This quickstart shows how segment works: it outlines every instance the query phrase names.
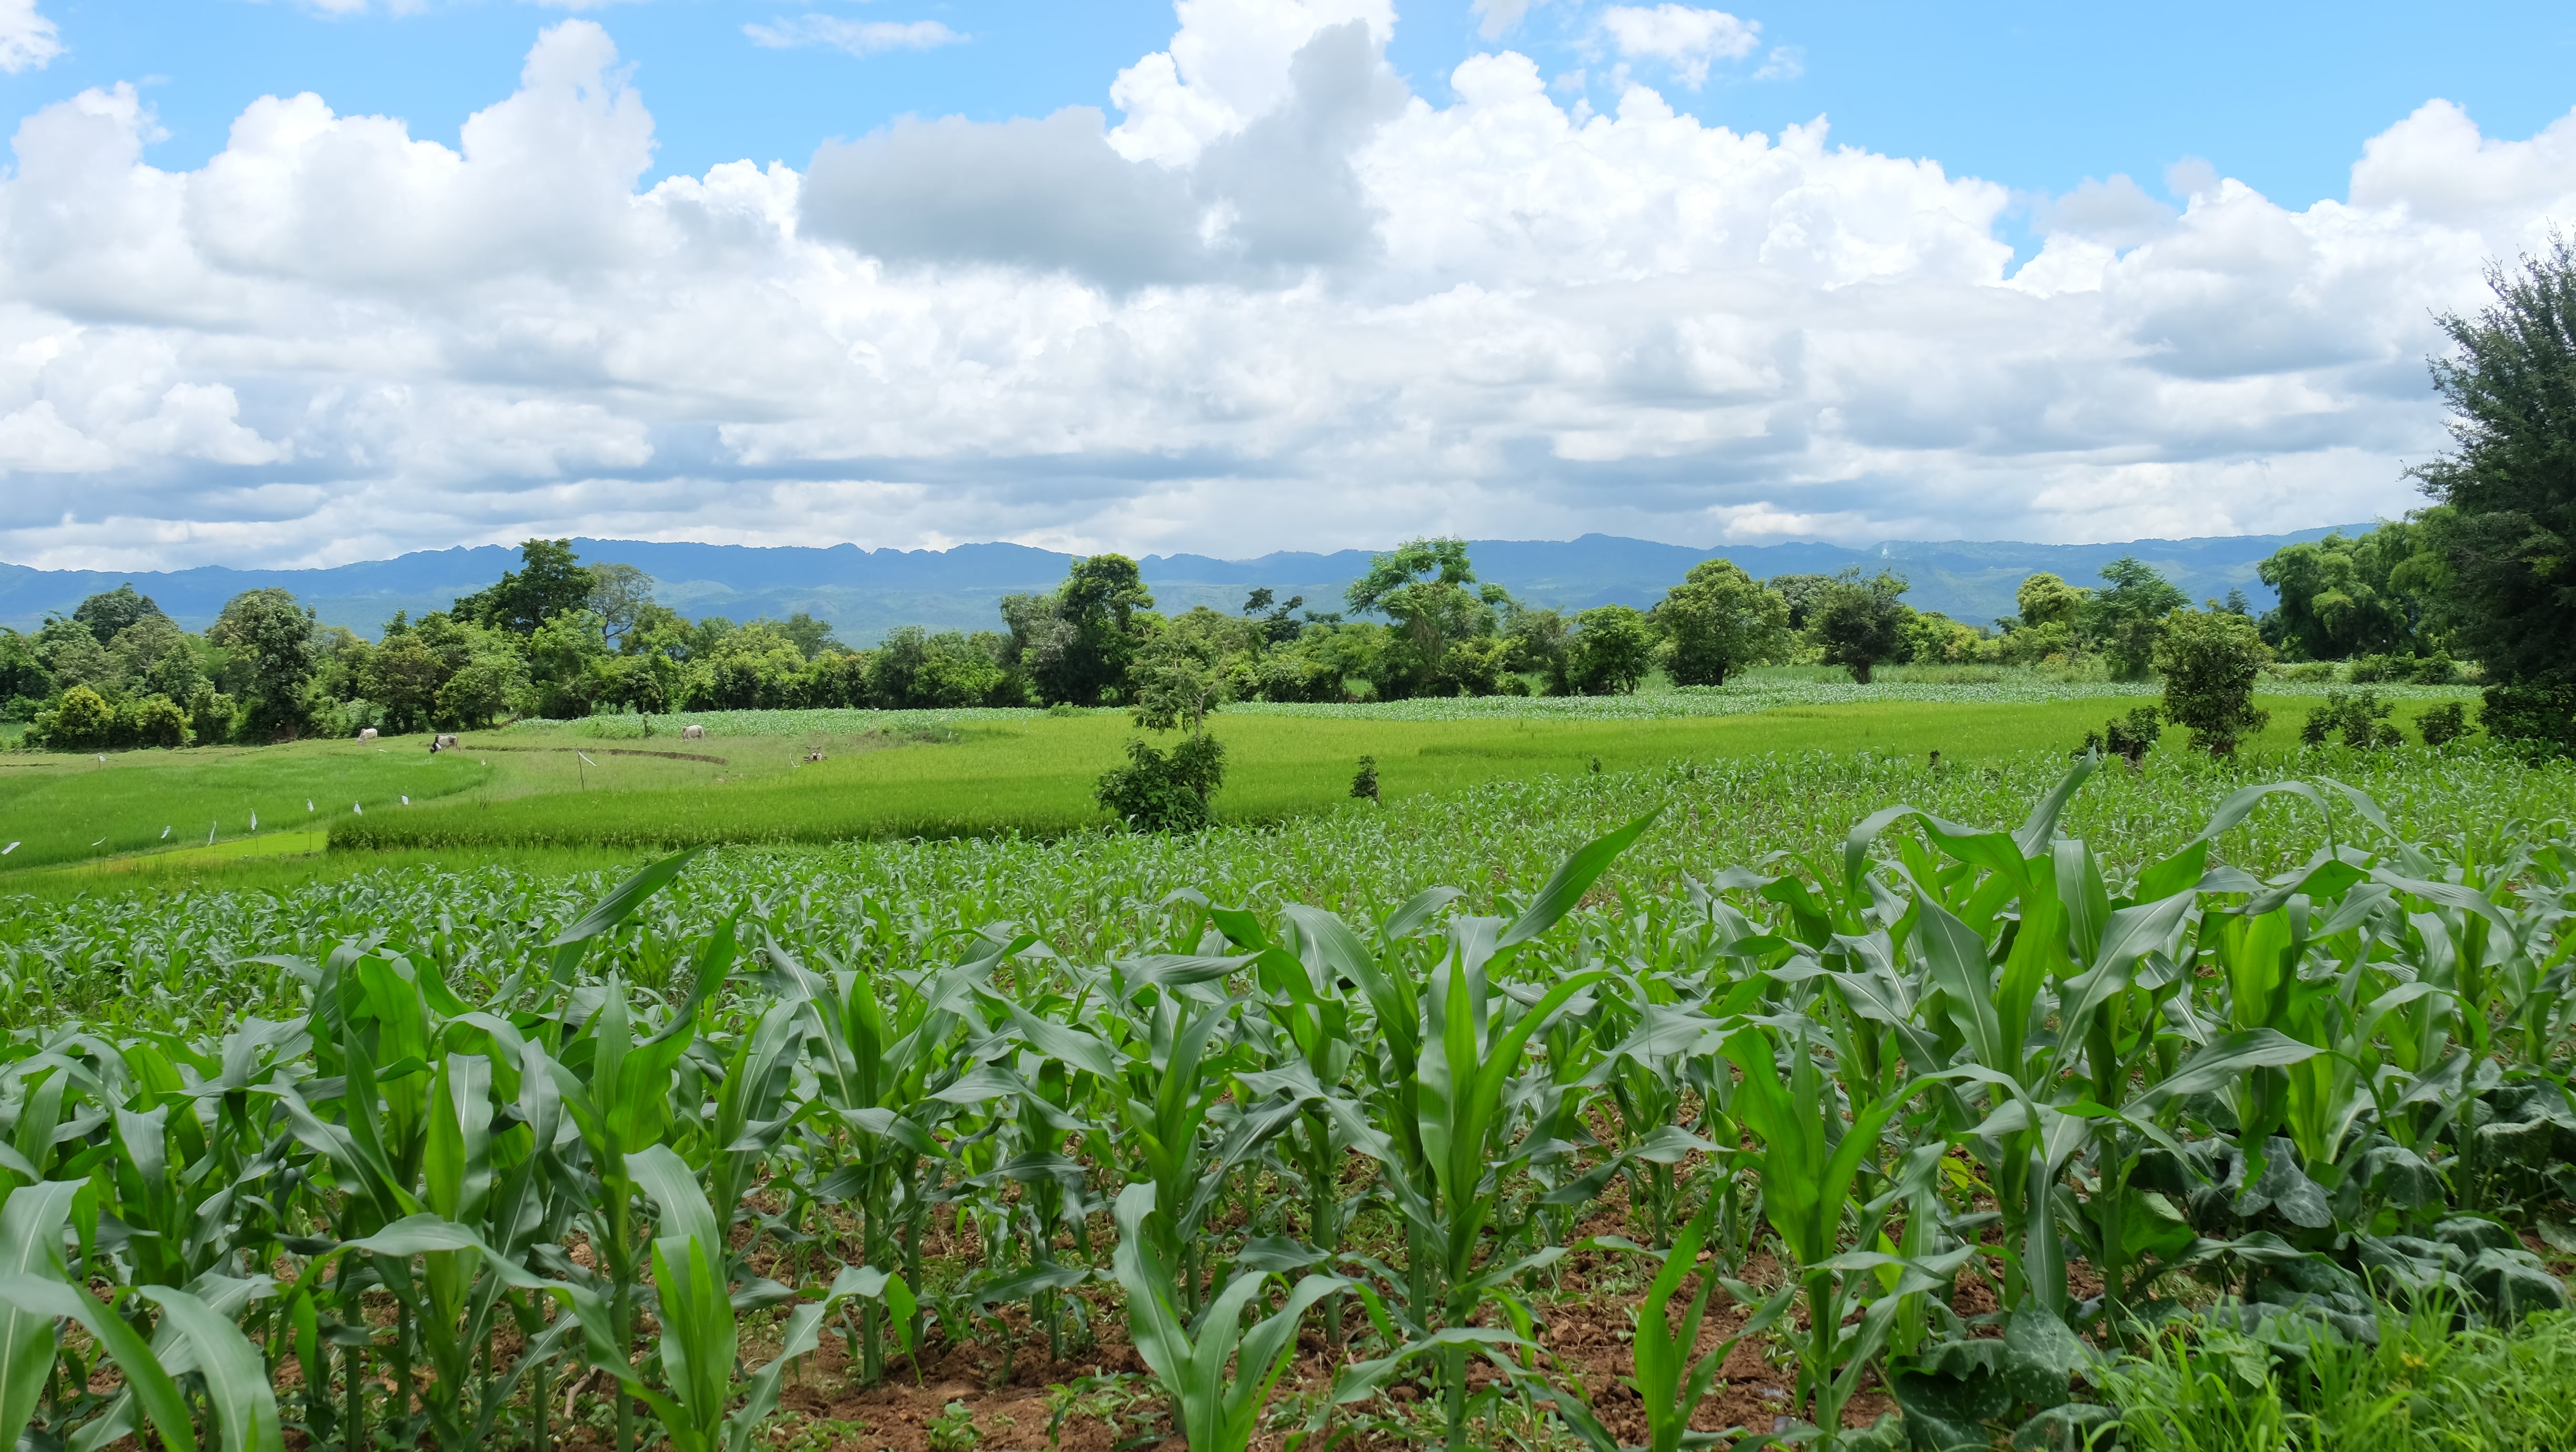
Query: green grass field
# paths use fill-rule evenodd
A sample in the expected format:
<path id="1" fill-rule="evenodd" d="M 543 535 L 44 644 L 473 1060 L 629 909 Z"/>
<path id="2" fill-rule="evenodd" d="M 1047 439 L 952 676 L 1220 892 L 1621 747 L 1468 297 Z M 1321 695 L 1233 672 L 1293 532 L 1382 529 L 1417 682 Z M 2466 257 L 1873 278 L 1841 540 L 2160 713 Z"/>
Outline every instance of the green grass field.
<path id="1" fill-rule="evenodd" d="M 29 753 L 0 757 L 0 839 L 20 844 L 0 861 L 0 882 L 41 871 L 222 873 L 332 847 L 337 855 L 417 854 L 443 862 L 480 854 L 611 853 L 643 846 L 1022 834 L 1041 837 L 1107 825 L 1091 786 L 1137 733 L 1120 711 L 788 714 L 711 718 L 709 739 L 684 743 L 667 724 L 649 739 L 619 739 L 607 723 L 539 723 L 465 736 L 464 750 L 432 756 L 425 737 L 64 757 Z M 1720 700 L 1706 694 L 1493 706 L 1438 719 L 1407 703 L 1381 708 L 1220 713 L 1211 724 L 1230 751 L 1220 819 L 1252 825 L 1323 811 L 1345 801 L 1358 758 L 1374 756 L 1388 799 L 1572 773 L 1815 750 L 1973 762 L 2070 747 L 2139 694 L 2134 687 L 1891 684 L 1874 687 L 1762 683 Z M 2291 750 L 2309 699 L 2264 697 L 2274 722 L 2248 751 Z M 2408 724 L 2434 701 L 2401 700 L 2396 719 Z"/>

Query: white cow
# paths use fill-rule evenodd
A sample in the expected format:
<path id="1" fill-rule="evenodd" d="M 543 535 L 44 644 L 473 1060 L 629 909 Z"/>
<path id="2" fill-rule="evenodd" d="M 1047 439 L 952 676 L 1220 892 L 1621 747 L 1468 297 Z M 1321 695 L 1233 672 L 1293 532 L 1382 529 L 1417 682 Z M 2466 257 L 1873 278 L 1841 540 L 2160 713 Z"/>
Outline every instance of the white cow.
<path id="1" fill-rule="evenodd" d="M 705 740 L 705 728 L 698 724 L 689 724 L 682 727 L 680 734 L 683 740 Z"/>
<path id="2" fill-rule="evenodd" d="M 362 742 L 377 740 L 379 735 L 377 729 L 372 727 L 362 728 L 358 734 L 357 739 Z"/>
<path id="3" fill-rule="evenodd" d="M 429 750 L 434 754 L 444 750 L 453 750 L 459 747 L 457 735 L 446 733 L 436 734 Z"/>

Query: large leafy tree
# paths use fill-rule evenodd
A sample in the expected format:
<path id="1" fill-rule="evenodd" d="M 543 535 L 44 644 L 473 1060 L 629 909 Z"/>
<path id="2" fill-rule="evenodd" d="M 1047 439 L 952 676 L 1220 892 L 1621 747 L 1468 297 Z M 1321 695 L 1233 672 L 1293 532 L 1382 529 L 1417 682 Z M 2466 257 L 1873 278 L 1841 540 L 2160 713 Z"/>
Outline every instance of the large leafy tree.
<path id="1" fill-rule="evenodd" d="M 821 655 L 826 648 L 838 646 L 831 623 L 817 619 L 802 610 L 775 624 L 778 632 L 794 642 L 801 653 L 809 661 Z"/>
<path id="2" fill-rule="evenodd" d="M 2073 586 L 2055 573 L 2039 572 L 2026 577 L 2015 591 L 2021 628 L 2038 629 L 2053 625 L 2073 626 L 2079 619 L 2091 592 L 2085 588 Z"/>
<path id="3" fill-rule="evenodd" d="M 1654 665 L 1657 637 L 1647 616 L 1631 607 L 1613 604 L 1584 611 L 1577 618 L 1569 653 L 1569 671 L 1577 687 L 1588 695 L 1633 693 Z"/>
<path id="4" fill-rule="evenodd" d="M 408 630 L 389 634 L 384 643 L 367 657 L 358 686 L 365 697 L 383 710 L 385 727 L 395 731 L 416 730 L 430 722 L 439 693 L 457 667 L 420 635 Z"/>
<path id="5" fill-rule="evenodd" d="M 85 624 L 56 615 L 47 618 L 35 636 L 35 652 L 59 690 L 87 684 L 106 698 L 121 694 L 124 684 L 123 666 Z"/>
<path id="6" fill-rule="evenodd" d="M 190 700 L 204 679 L 204 671 L 190 637 L 166 616 L 156 611 L 143 615 L 119 631 L 109 645 L 127 679 L 141 689 L 181 703 Z"/>
<path id="7" fill-rule="evenodd" d="M 56 687 L 38 652 L 36 639 L 12 629 L 0 626 L 0 702 L 19 700 L 41 701 L 55 692 Z"/>
<path id="8" fill-rule="evenodd" d="M 2460 643 L 2490 675 L 2489 730 L 2576 744 L 2576 555 L 2576 242 L 2563 235 L 2515 269 L 2491 265 L 2486 278 L 2495 299 L 2475 315 L 2448 314 L 2439 319 L 2455 351 L 2431 363 L 2434 386 L 2452 412 L 2453 449 L 2416 470 L 2423 489 L 2451 511 L 2444 542 L 2449 568 L 2448 592 Z"/>
<path id="9" fill-rule="evenodd" d="M 1884 571 L 1864 580 L 1855 566 L 1840 573 L 1814 598 L 1811 630 L 1822 650 L 1824 663 L 1845 666 L 1857 683 L 1868 684 L 1877 665 L 1904 659 L 1907 650 L 1906 633 L 1914 613 L 1900 598 L 1909 587 L 1903 577 Z"/>
<path id="10" fill-rule="evenodd" d="M 455 618 L 522 636 L 532 636 L 545 622 L 562 613 L 589 607 L 597 582 L 591 571 L 578 563 L 569 539 L 529 539 L 520 546 L 522 569 L 505 573 L 501 580 L 485 590 L 457 599 L 451 612 Z"/>
<path id="11" fill-rule="evenodd" d="M 956 631 L 933 634 L 918 626 L 904 626 L 889 632 L 878 649 L 865 658 L 865 689 L 873 704 L 889 709 L 979 706 L 989 704 L 1005 680 L 1005 668 L 978 642 L 999 637 L 980 636 L 973 640 Z"/>
<path id="12" fill-rule="evenodd" d="M 1682 583 L 1671 588 L 1652 611 L 1653 622 L 1663 635 L 1662 660 L 1673 680 L 1680 685 L 1721 685 L 1732 674 L 1782 651 L 1787 645 L 1790 611 L 1784 594 L 1763 588 L 1731 560 L 1710 559 L 1692 566 Z"/>
<path id="13" fill-rule="evenodd" d="M 2126 555 L 2103 568 L 2100 575 L 2108 584 L 2092 594 L 2083 607 L 2082 628 L 2084 635 L 2109 661 L 2115 674 L 2128 679 L 2143 678 L 2152 663 L 2157 639 L 2164 619 L 2189 605 L 2188 598 L 2149 564 Z"/>
<path id="14" fill-rule="evenodd" d="M 1379 684 L 1384 695 L 1450 695 L 1466 689 L 1482 695 L 1494 689 L 1507 653 L 1496 639 L 1504 613 L 1516 613 L 1508 594 L 1495 584 L 1479 587 L 1462 538 L 1416 539 L 1372 558 L 1370 571 L 1346 590 L 1346 603 L 1353 613 L 1383 612 L 1396 629 Z"/>
<path id="15" fill-rule="evenodd" d="M 587 606 L 601 617 L 603 636 L 612 646 L 621 648 L 657 607 L 654 597 L 655 579 L 638 567 L 614 561 L 585 566 L 592 584 Z"/>
<path id="16" fill-rule="evenodd" d="M 226 652 L 226 683 L 243 707 L 243 730 L 250 740 L 289 739 L 310 731 L 310 711 L 307 699 L 319 661 L 316 618 L 312 609 L 298 605 L 292 593 L 275 587 L 246 591 L 230 599 L 207 634 L 209 642 Z"/>
<path id="17" fill-rule="evenodd" d="M 1765 581 L 1764 587 L 1782 598 L 1788 612 L 1788 626 L 1794 632 L 1807 632 L 1813 624 L 1816 611 L 1835 582 L 1835 577 L 1812 573 L 1796 574 L 1774 575 Z"/>
<path id="18" fill-rule="evenodd" d="M 1048 595 L 1005 596 L 1000 609 L 1011 633 L 1005 653 L 1008 666 L 1024 674 L 1029 688 L 1045 704 L 1098 705 L 1112 691 L 1126 688 L 1129 665 L 1150 623 L 1142 617 L 1155 603 L 1133 559 L 1113 552 L 1077 560 L 1055 592 Z"/>
<path id="19" fill-rule="evenodd" d="M 2437 601 L 2433 587 L 2441 574 L 2429 549 L 2434 530 L 2422 522 L 2389 522 L 2356 538 L 2337 534 L 2285 546 L 2258 564 L 2259 577 L 2278 591 L 2279 605 L 2261 623 L 2267 642 L 2295 657 L 2329 661 L 2367 653 L 2414 653 L 2436 646 Z"/>

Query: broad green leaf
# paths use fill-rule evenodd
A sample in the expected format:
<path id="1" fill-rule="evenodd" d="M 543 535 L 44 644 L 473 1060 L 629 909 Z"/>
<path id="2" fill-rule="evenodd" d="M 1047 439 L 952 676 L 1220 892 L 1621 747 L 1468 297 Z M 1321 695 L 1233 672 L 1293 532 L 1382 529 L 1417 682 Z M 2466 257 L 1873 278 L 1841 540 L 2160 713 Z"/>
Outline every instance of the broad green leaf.
<path id="1" fill-rule="evenodd" d="M 2149 1088 L 2142 1097 L 2144 1108 L 2224 1087 L 2249 1070 L 2265 1067 L 2283 1067 L 2304 1061 L 2321 1051 L 2267 1027 L 2222 1034 L 2182 1063 L 2172 1075 Z"/>
<path id="2" fill-rule="evenodd" d="M 1631 846 L 1663 811 L 1659 806 L 1617 830 L 1582 846 L 1553 874 L 1527 909 L 1504 930 L 1494 944 L 1497 953 L 1535 939 L 1571 910 L 1616 858 Z"/>
<path id="3" fill-rule="evenodd" d="M 262 1356 L 235 1324 L 187 1292 L 159 1286 L 141 1288 L 140 1295 L 156 1303 L 194 1347 L 224 1452 L 282 1452 L 282 1424 Z"/>
<path id="4" fill-rule="evenodd" d="M 15 1188 L 0 1209 L 0 1277 L 63 1278 L 62 1240 L 69 1223 L 73 1200 L 84 1186 L 69 1182 L 43 1182 Z M 33 1416 L 57 1352 L 56 1317 L 41 1311 L 0 1303 L 0 1434 L 13 1446 Z"/>
<path id="5" fill-rule="evenodd" d="M 2046 851 L 2054 835 L 2057 821 L 2075 792 L 2101 765 L 2099 754 L 2089 753 L 2077 761 L 2055 787 L 2037 803 L 2023 824 L 2012 836 L 2024 859 L 2039 857 Z"/>
<path id="6" fill-rule="evenodd" d="M 121 1318 L 82 1291 L 49 1277 L 30 1275 L 0 1275 L 0 1303 L 47 1318 L 76 1320 L 107 1352 L 171 1452 L 196 1452 L 194 1422 L 173 1378 L 141 1336 Z"/>
<path id="7" fill-rule="evenodd" d="M 1977 1062 L 1992 1067 L 2018 1071 L 2022 1062 L 2017 1045 L 2005 1044 L 1991 985 L 1992 975 L 1984 940 L 1937 903 L 1924 898 L 1915 940 L 1920 943 L 1934 983 L 1941 989 L 1945 1007 Z"/>
<path id="8" fill-rule="evenodd" d="M 670 882 L 704 848 L 690 848 L 647 865 L 545 945 L 554 951 L 549 975 L 556 984 L 570 984 L 587 942 L 614 929 L 645 900 Z"/>
<path id="9" fill-rule="evenodd" d="M 694 1173 L 675 1151 L 665 1145 L 654 1145 L 626 1156 L 627 1175 L 658 1207 L 663 1234 L 695 1239 L 707 1247 L 711 1256 L 721 1257 L 728 1246 L 718 1221 Z"/>

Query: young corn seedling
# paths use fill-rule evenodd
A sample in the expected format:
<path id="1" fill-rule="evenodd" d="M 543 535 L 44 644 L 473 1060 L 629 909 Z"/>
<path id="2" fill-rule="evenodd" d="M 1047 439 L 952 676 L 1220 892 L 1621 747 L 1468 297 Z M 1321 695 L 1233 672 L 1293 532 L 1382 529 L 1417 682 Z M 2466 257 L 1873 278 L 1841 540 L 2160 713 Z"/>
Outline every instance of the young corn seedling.
<path id="1" fill-rule="evenodd" d="M 1031 940 L 1017 937 L 994 952 L 965 961 L 926 987 L 898 977 L 882 980 L 861 968 L 833 968 L 828 975 L 813 973 L 772 945 L 765 980 L 784 1000 L 801 1006 L 810 1017 L 806 1049 L 825 1106 L 850 1137 L 826 1136 L 812 1147 L 817 1161 L 840 1166 L 812 1188 L 819 1194 L 856 1207 L 862 1261 L 900 1266 L 911 1284 L 921 1283 L 920 1237 L 928 1209 L 924 1181 L 946 1154 L 931 1133 L 959 1106 L 948 1096 L 965 1067 L 956 1049 L 972 982 Z M 858 1306 L 861 1379 L 872 1384 L 883 1376 L 886 1338 L 882 1303 L 863 1299 Z M 924 1330 L 916 1314 L 908 1313 L 898 1341 L 915 1344 Z M 881 988 L 891 991 L 892 1007 L 880 1001 Z"/>
<path id="2" fill-rule="evenodd" d="M 1739 1342 L 1768 1330 L 1788 1303 L 1774 1298 L 1750 1317 L 1731 1336 L 1707 1352 L 1694 1355 L 1705 1313 L 1719 1279 L 1716 1265 L 1699 1266 L 1720 1206 L 1714 1195 L 1678 1230 L 1668 1251 L 1649 1250 L 1613 1236 L 1588 1242 L 1594 1248 L 1630 1251 L 1660 1260 L 1658 1272 L 1633 1315 L 1633 1375 L 1622 1380 L 1637 1394 L 1648 1425 L 1648 1441 L 1639 1448 L 1623 1448 L 1581 1401 L 1550 1388 L 1547 1395 L 1569 1424 L 1598 1452 L 1667 1452 L 1718 1445 L 1728 1433 L 1695 1431 L 1690 1426 L 1714 1389 L 1725 1360 Z M 1697 1282 L 1674 1324 L 1673 1309 L 1684 1282 L 1695 1274 Z"/>
<path id="3" fill-rule="evenodd" d="M 1489 990 L 1489 976 L 1560 919 L 1654 819 L 1652 813 L 1586 846 L 1557 871 L 1518 920 L 1471 919 L 1453 926 L 1442 967 L 1432 974 L 1422 999 L 1422 1047 L 1412 1075 L 1415 1122 L 1410 1126 L 1385 1124 L 1360 1147 L 1387 1164 L 1386 1182 L 1401 1212 L 1420 1235 L 1405 1312 L 1417 1344 L 1442 1330 L 1469 1328 L 1482 1306 L 1498 1300 L 1519 1324 L 1529 1319 L 1509 1289 L 1516 1277 L 1560 1258 L 1563 1247 L 1548 1247 L 1513 1259 L 1487 1258 L 1488 1234 L 1517 1228 L 1499 1223 L 1509 1177 L 1536 1147 L 1512 1134 L 1511 1093 L 1524 1070 L 1526 1043 L 1569 1001 L 1608 975 L 1598 970 L 1561 977 L 1524 1010 L 1506 993 Z M 1454 1339 L 1438 1346 L 1448 1447 L 1461 1450 L 1466 1444 L 1468 1342 Z M 1377 1113 L 1404 1100 L 1379 1096 Z"/>
<path id="4" fill-rule="evenodd" d="M 1798 1345 L 1799 1375 L 1791 1406 L 1807 1410 L 1821 1446 L 1840 1445 L 1843 1411 L 1909 1294 L 1945 1285 L 1969 1252 L 1965 1248 L 1927 1267 L 1876 1251 L 1837 1253 L 1847 1210 L 1857 1210 L 1855 1229 L 1863 1246 L 1874 1242 L 1895 1196 L 1859 1205 L 1853 1193 L 1865 1161 L 1881 1150 L 1881 1135 L 1904 1101 L 1924 1080 L 1874 1103 L 1856 1105 L 1846 1125 L 1809 1044 L 1781 1041 L 1772 1028 L 1756 1023 L 1739 1028 L 1727 1041 L 1726 1051 L 1744 1075 L 1735 1099 L 1737 1115 L 1764 1143 L 1761 1171 L 1764 1212 L 1795 1263 L 1794 1279 L 1773 1296 L 1756 1300 L 1749 1291 L 1737 1292 L 1761 1318 L 1776 1319 L 1803 1289 L 1808 1325 Z M 1892 1286 L 1864 1273 L 1893 1265 L 1900 1275 Z M 1850 1308 L 1863 1300 L 1869 1304 L 1858 1327 L 1845 1325 Z M 1785 1082 L 1777 1068 L 1782 1057 L 1791 1065 Z"/>
<path id="5" fill-rule="evenodd" d="M 1293 1357 L 1297 1325 L 1310 1305 L 1346 1283 L 1335 1277 L 1310 1274 L 1298 1280 L 1279 1309 L 1246 1329 L 1242 1318 L 1269 1286 L 1270 1277 L 1253 1273 L 1237 1276 L 1193 1317 L 1184 1317 L 1176 1280 L 1148 1223 L 1156 1213 L 1157 1186 L 1149 1182 L 1127 1186 L 1114 1203 L 1119 1239 L 1113 1253 L 1115 1273 L 1126 1296 L 1131 1337 L 1171 1403 L 1173 1420 L 1190 1452 L 1246 1452 L 1260 1429 L 1260 1414 Z"/>
<path id="6" fill-rule="evenodd" d="M 891 1302 L 899 1322 L 909 1314 L 911 1297 L 902 1280 L 864 1267 L 846 1267 L 822 1301 L 797 1305 L 788 1316 L 780 1353 L 746 1378 L 738 1374 L 740 1335 L 736 1311 L 774 1303 L 792 1294 L 774 1283 L 757 1283 L 737 1291 L 728 1280 L 722 1228 L 687 1165 L 666 1146 L 655 1146 L 632 1156 L 627 1177 L 653 1199 L 661 1218 L 650 1248 L 663 1385 L 650 1385 L 626 1356 L 613 1312 L 595 1297 L 568 1287 L 562 1293 L 583 1321 L 588 1359 L 652 1412 L 676 1452 L 747 1452 L 760 1428 L 775 1410 L 789 1362 L 816 1349 L 823 1319 L 852 1297 L 883 1297 Z"/>

